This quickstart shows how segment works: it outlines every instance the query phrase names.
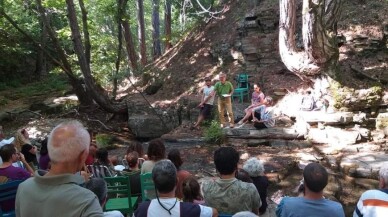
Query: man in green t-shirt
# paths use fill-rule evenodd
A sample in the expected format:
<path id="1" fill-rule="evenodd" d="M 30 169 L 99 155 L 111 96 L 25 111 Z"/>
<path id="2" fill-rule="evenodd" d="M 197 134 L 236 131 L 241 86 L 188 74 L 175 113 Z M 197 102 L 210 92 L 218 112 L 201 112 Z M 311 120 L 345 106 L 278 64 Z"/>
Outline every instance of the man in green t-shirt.
<path id="1" fill-rule="evenodd" d="M 225 119 L 224 115 L 225 109 L 226 109 L 229 119 L 230 125 L 229 125 L 232 129 L 234 126 L 234 117 L 232 109 L 232 104 L 231 100 L 234 90 L 232 83 L 228 81 L 226 81 L 226 74 L 222 73 L 220 73 L 219 77 L 220 81 L 215 84 L 214 89 L 215 93 L 218 97 L 218 109 L 221 125 L 221 127 L 225 127 Z"/>

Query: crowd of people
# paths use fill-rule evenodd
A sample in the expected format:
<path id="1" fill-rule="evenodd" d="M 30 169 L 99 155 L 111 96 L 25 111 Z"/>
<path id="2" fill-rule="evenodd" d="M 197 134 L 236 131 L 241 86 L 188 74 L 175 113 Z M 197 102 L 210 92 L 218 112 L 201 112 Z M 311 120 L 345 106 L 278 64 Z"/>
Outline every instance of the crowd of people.
<path id="1" fill-rule="evenodd" d="M 214 153 L 213 160 L 218 176 L 200 181 L 194 174 L 182 169 L 183 161 L 179 149 L 171 149 L 168 153 L 162 139 L 155 139 L 148 142 L 147 152 L 144 153 L 142 144 L 138 142 L 130 143 L 123 160 L 127 166 L 123 171 L 117 171 L 106 149 L 97 147 L 93 142 L 90 134 L 79 121 L 70 121 L 58 124 L 41 144 L 39 160 L 36 155 L 37 149 L 29 140 L 27 129 L 18 130 L 16 134 L 24 138 L 14 140 L 5 138 L 4 134 L 0 130 L 0 156 L 3 162 L 0 166 L 0 175 L 2 183 L 16 180 L 24 180 L 19 186 L 17 191 L 16 200 L 8 200 L 0 204 L 2 211 L 16 210 L 16 216 L 104 216 L 123 217 L 121 212 L 103 212 L 103 208 L 108 198 L 106 183 L 103 178 L 91 177 L 85 166 L 85 162 L 105 166 L 116 175 L 129 177 L 132 195 L 139 196 L 138 204 L 133 216 L 138 217 L 190 216 L 203 217 L 210 217 L 221 216 L 226 214 L 236 216 L 268 216 L 267 191 L 269 181 L 265 174 L 264 163 L 255 157 L 249 159 L 240 165 L 240 156 L 237 150 L 230 146 L 217 148 Z M 303 186 L 299 197 L 284 197 L 277 206 L 276 213 L 277 217 L 306 216 L 320 216 L 341 217 L 345 216 L 343 206 L 339 203 L 325 198 L 323 192 L 328 183 L 329 175 L 325 167 L 318 163 L 310 163 L 303 170 Z M 385 216 L 388 211 L 388 164 L 383 164 L 380 170 L 379 189 L 366 191 L 361 197 L 354 212 L 354 216 L 375 217 Z M 155 188 L 155 193 L 151 196 L 149 201 L 141 202 L 141 193 L 140 174 L 151 173 Z M 24 153 L 35 154 L 35 158 L 27 160 Z M 246 109 L 247 114 L 255 110 L 253 106 Z M 261 99 L 263 94 L 258 93 Z M 269 99 L 263 98 L 264 102 Z M 264 117 L 265 113 L 259 114 Z"/>
<path id="2" fill-rule="evenodd" d="M 190 129 L 199 129 L 201 123 L 207 119 L 211 119 L 212 115 L 213 105 L 216 97 L 217 97 L 218 115 L 221 128 L 227 127 L 234 128 L 235 126 L 235 118 L 232 105 L 234 90 L 233 84 L 229 81 L 227 81 L 227 76 L 223 73 L 219 73 L 219 81 L 212 85 L 212 81 L 209 77 L 205 77 L 205 86 L 200 91 L 202 94 L 201 101 L 198 106 L 200 109 L 200 113 L 196 122 Z M 256 129 L 261 129 L 274 127 L 275 123 L 271 106 L 273 105 L 273 99 L 269 96 L 265 96 L 258 84 L 253 84 L 254 89 L 251 95 L 251 105 L 244 110 L 245 113 L 243 118 L 237 123 L 237 127 L 242 127 L 246 122 L 252 121 Z M 227 115 L 228 120 L 225 120 L 225 112 Z"/>

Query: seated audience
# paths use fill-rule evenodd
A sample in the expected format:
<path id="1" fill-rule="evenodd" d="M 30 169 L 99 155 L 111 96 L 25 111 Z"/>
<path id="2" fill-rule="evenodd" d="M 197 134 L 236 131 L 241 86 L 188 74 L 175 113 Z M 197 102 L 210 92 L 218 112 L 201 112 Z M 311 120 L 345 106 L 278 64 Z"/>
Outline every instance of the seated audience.
<path id="1" fill-rule="evenodd" d="M 276 210 L 277 217 L 305 216 L 345 217 L 343 208 L 341 204 L 324 198 L 323 195 L 323 191 L 328 183 L 328 173 L 324 167 L 317 163 L 309 163 L 305 168 L 303 172 L 304 182 L 304 197 L 284 197 L 281 201 Z"/>
<path id="2" fill-rule="evenodd" d="M 109 170 L 112 176 L 114 176 L 116 174 L 116 170 L 115 172 L 114 167 L 110 159 L 109 158 L 109 154 L 106 148 L 101 148 L 96 151 L 96 159 L 94 164 L 92 165 L 99 165 L 106 166 Z"/>
<path id="3" fill-rule="evenodd" d="M 4 145 L 8 144 L 12 144 L 14 141 L 14 137 L 12 137 L 8 139 L 6 139 L 6 138 L 3 131 L 3 127 L 1 125 L 0 127 L 0 148 Z M 3 161 L 2 160 L 0 157 L 0 165 L 1 165 Z"/>
<path id="4" fill-rule="evenodd" d="M 196 204 L 184 202 L 180 202 L 175 196 L 175 192 L 177 181 L 177 172 L 175 167 L 171 161 L 167 160 L 159 160 L 154 166 L 152 170 L 152 178 L 154 182 L 157 193 L 157 198 L 150 201 L 145 202 L 141 203 L 137 209 L 134 214 L 135 217 L 156 217 L 165 216 L 178 217 L 182 216 L 199 217 L 217 217 L 218 213 L 216 209 Z"/>
<path id="5" fill-rule="evenodd" d="M 243 166 L 243 168 L 249 175 L 252 180 L 253 184 L 255 185 L 257 190 L 259 193 L 261 200 L 262 204 L 259 210 L 259 214 L 261 215 L 265 213 L 268 205 L 267 202 L 267 189 L 269 185 L 269 183 L 268 179 L 264 174 L 264 167 L 261 161 L 256 158 L 251 158 L 247 160 Z"/>
<path id="6" fill-rule="evenodd" d="M 31 143 L 29 139 L 29 135 L 27 130 L 25 129 L 19 129 L 16 133 L 14 144 L 18 151 L 21 151 L 23 154 L 25 158 L 27 163 L 31 166 L 31 168 L 35 169 L 35 168 L 38 164 L 36 156 L 37 148 L 36 146 L 31 145 Z"/>
<path id="7" fill-rule="evenodd" d="M 386 161 L 381 167 L 379 171 L 379 189 L 369 190 L 363 193 L 357 203 L 356 208 L 353 214 L 353 217 L 384 217 L 388 215 L 388 164 Z"/>
<path id="8" fill-rule="evenodd" d="M 30 178 L 34 171 L 32 169 L 26 162 L 22 153 L 17 153 L 17 151 L 13 144 L 9 144 L 2 146 L 0 149 L 0 155 L 3 160 L 3 164 L 1 165 L 0 166 L 0 176 L 8 178 L 7 179 L 7 181 L 20 180 L 25 180 L 29 178 Z M 15 209 L 15 199 L 11 199 L 3 202 L 0 204 L 3 211 L 10 211 Z M 12 163 L 13 163 L 20 159 L 23 163 L 24 162 L 27 166 L 28 171 L 22 168 L 13 166 Z"/>
<path id="9" fill-rule="evenodd" d="M 254 127 L 257 129 L 263 129 L 270 128 L 275 126 L 275 120 L 273 117 L 272 110 L 273 100 L 271 97 L 267 96 L 265 99 L 265 104 L 257 107 L 253 109 L 252 114 L 253 121 L 254 123 Z M 256 113 L 258 113 L 260 116 L 259 120 L 255 114 Z"/>
<path id="10" fill-rule="evenodd" d="M 247 172 L 243 169 L 241 169 L 239 168 L 236 173 L 236 177 L 237 179 L 242 181 L 245 182 L 249 183 L 253 183 L 253 181 L 249 175 L 248 172 Z"/>
<path id="11" fill-rule="evenodd" d="M 147 149 L 148 160 L 146 160 L 143 164 L 141 168 L 141 173 L 147 173 L 151 172 L 156 162 L 158 161 L 166 158 L 165 146 L 162 140 L 160 139 L 154 139 L 149 142 L 148 151 Z"/>
<path id="12" fill-rule="evenodd" d="M 254 90 L 252 94 L 251 103 L 251 105 L 247 107 L 244 111 L 245 112 L 245 116 L 238 122 L 238 125 L 240 125 L 252 119 L 252 113 L 253 109 L 263 104 L 264 104 L 264 100 L 265 96 L 262 92 L 260 88 L 257 84 L 254 84 Z"/>
<path id="13" fill-rule="evenodd" d="M 182 183 L 183 201 L 185 202 L 189 202 L 191 203 L 204 205 L 205 203 L 204 199 L 202 195 L 200 185 L 195 177 L 192 176 L 188 178 Z"/>
<path id="14" fill-rule="evenodd" d="M 261 202 L 259 194 L 255 186 L 251 183 L 246 183 L 236 179 L 235 176 L 239 160 L 239 154 L 233 147 L 221 147 L 214 152 L 214 162 L 220 177 L 219 179 L 204 181 L 202 184 L 202 190 L 205 201 L 208 205 L 216 208 L 220 213 L 233 214 L 242 211 L 251 211 L 258 214 L 258 210 L 261 205 Z"/>
<path id="15" fill-rule="evenodd" d="M 108 193 L 107 184 L 103 178 L 94 178 L 85 183 L 85 188 L 88 189 L 94 193 L 97 197 L 100 203 L 101 207 L 104 207 L 107 200 Z M 109 212 L 104 212 L 104 217 L 124 217 L 122 213 L 118 211 L 107 211 Z"/>
<path id="16" fill-rule="evenodd" d="M 78 216 L 99 217 L 103 216 L 102 209 L 95 194 L 80 186 L 84 183 L 84 179 L 79 175 L 75 173 L 81 170 L 89 152 L 90 138 L 89 134 L 80 122 L 76 121 L 70 121 L 61 124 L 54 128 L 49 136 L 48 143 L 48 151 L 51 162 L 51 168 L 49 172 L 39 170 L 35 172 L 35 176 L 23 182 L 19 186 L 16 197 L 16 216 L 21 217 L 37 216 L 42 217 L 65 216 Z"/>
<path id="17" fill-rule="evenodd" d="M 89 147 L 89 154 L 85 162 L 86 165 L 91 165 L 95 162 L 96 158 L 96 153 L 98 149 L 97 145 L 96 145 L 92 143 L 91 143 Z"/>
<path id="18" fill-rule="evenodd" d="M 137 141 L 132 141 L 129 145 L 126 152 L 127 154 L 134 151 L 138 153 L 138 160 L 139 162 L 138 165 L 140 169 L 143 163 L 144 163 L 145 159 L 148 159 L 146 154 L 145 156 L 144 152 L 143 147 L 141 143 Z M 126 159 L 126 156 L 125 157 Z"/>
<path id="19" fill-rule="evenodd" d="M 48 142 L 48 138 L 47 137 L 42 141 L 41 146 L 40 152 L 39 165 L 39 169 L 44 170 L 49 170 L 50 160 L 48 153 L 47 142 Z"/>
<path id="20" fill-rule="evenodd" d="M 176 197 L 180 199 L 184 198 L 183 197 L 182 188 L 182 184 L 184 180 L 190 176 L 191 176 L 190 172 L 180 169 L 180 168 L 183 163 L 183 161 L 181 157 L 180 152 L 178 149 L 172 149 L 168 154 L 168 158 L 175 166 L 177 170 L 177 175 L 178 179 L 176 191 Z"/>
<path id="21" fill-rule="evenodd" d="M 140 172 L 140 170 L 138 165 L 139 163 L 138 158 L 138 154 L 136 151 L 132 151 L 132 152 L 127 153 L 126 158 L 127 163 L 128 161 L 129 168 L 122 171 L 122 175 L 125 175 L 130 176 L 130 180 L 131 192 L 132 195 L 140 196 L 141 194 Z"/>

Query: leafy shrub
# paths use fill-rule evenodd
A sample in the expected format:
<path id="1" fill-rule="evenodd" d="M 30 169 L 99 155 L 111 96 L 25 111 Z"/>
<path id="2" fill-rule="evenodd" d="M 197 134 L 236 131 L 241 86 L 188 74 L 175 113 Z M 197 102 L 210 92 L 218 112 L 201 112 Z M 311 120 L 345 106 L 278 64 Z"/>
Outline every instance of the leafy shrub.
<path id="1" fill-rule="evenodd" d="M 218 145 L 222 144 L 225 140 L 225 136 L 223 132 L 222 128 L 220 128 L 220 123 L 217 121 L 213 120 L 210 125 L 209 127 L 205 128 L 204 133 L 206 143 L 207 142 L 213 144 L 218 144 Z"/>
<path id="2" fill-rule="evenodd" d="M 96 142 L 98 147 L 100 148 L 113 149 L 115 147 L 113 143 L 112 144 L 114 137 L 112 135 L 106 134 L 97 134 L 96 137 Z"/>

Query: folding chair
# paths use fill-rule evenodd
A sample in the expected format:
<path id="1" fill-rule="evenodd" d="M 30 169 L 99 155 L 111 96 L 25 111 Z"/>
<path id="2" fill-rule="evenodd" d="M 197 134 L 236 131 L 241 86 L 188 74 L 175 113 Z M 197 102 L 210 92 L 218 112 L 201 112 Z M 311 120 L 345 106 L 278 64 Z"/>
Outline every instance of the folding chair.
<path id="1" fill-rule="evenodd" d="M 103 178 L 106 177 L 113 177 L 114 175 L 106 166 L 102 165 L 87 165 L 87 169 L 93 174 L 93 177 Z"/>
<path id="2" fill-rule="evenodd" d="M 11 202 L 15 203 L 16 194 L 19 184 L 23 182 L 25 180 L 18 180 L 9 182 L 1 184 L 0 185 L 0 202 L 1 204 L 6 203 L 11 203 Z M 0 208 L 0 216 L 7 217 L 14 217 L 15 215 L 15 210 L 11 210 L 6 212 L 2 211 L 1 206 Z"/>
<path id="3" fill-rule="evenodd" d="M 237 88 L 234 89 L 233 98 L 238 97 L 240 102 L 243 102 L 244 100 L 244 96 L 247 96 L 249 102 L 249 83 L 248 78 L 250 77 L 246 74 L 239 74 L 237 77 Z"/>
<path id="4" fill-rule="evenodd" d="M 117 210 L 130 216 L 132 216 L 132 214 L 134 210 L 137 203 L 138 197 L 132 197 L 131 194 L 130 181 L 129 176 L 118 176 L 116 177 L 105 177 L 104 179 L 107 183 L 108 191 L 108 195 L 118 195 L 121 197 L 120 198 L 116 196 L 115 198 L 109 198 L 105 205 L 104 210 L 106 211 L 110 211 Z"/>
<path id="5" fill-rule="evenodd" d="M 150 200 L 155 198 L 156 196 L 155 188 L 154 183 L 152 179 L 152 173 L 147 173 L 143 174 L 140 174 L 141 190 L 142 197 L 142 201 Z"/>

